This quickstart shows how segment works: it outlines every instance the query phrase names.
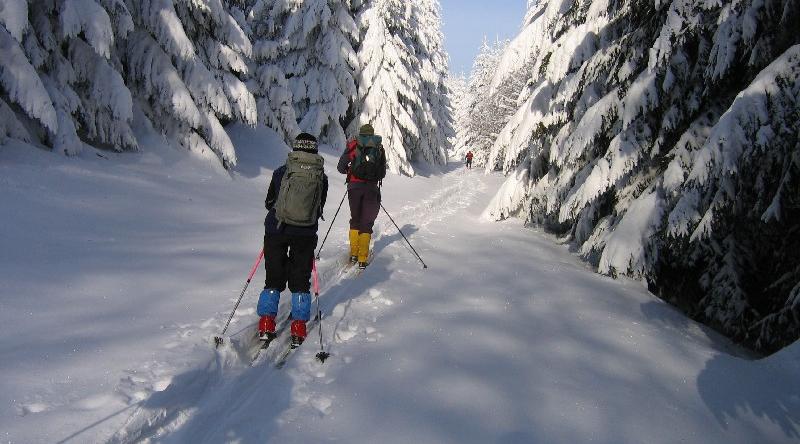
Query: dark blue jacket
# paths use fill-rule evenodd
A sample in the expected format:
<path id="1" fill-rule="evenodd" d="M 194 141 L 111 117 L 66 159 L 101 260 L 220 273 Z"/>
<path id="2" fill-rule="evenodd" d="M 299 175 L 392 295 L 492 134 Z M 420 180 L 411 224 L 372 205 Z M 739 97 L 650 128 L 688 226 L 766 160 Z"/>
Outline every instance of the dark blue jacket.
<path id="1" fill-rule="evenodd" d="M 318 223 L 312 226 L 302 227 L 286 224 L 279 224 L 274 206 L 277 200 L 278 194 L 281 187 L 281 182 L 286 170 L 286 166 L 284 165 L 274 171 L 270 184 L 265 202 L 265 206 L 268 210 L 265 222 L 265 232 L 268 234 L 281 234 L 303 236 L 316 236 L 318 228 Z M 323 191 L 320 204 L 319 217 L 322 218 L 328 190 L 328 176 L 323 174 Z"/>

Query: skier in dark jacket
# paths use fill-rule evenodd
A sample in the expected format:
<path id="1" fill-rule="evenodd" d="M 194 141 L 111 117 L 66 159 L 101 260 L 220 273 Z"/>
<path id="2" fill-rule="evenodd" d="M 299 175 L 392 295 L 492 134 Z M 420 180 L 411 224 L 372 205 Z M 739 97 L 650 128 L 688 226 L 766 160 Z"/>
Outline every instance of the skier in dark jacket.
<path id="1" fill-rule="evenodd" d="M 350 245 L 350 263 L 358 263 L 359 268 L 365 268 L 367 264 L 374 223 L 379 211 L 381 201 L 380 180 L 362 178 L 352 173 L 351 168 L 353 162 L 357 156 L 359 148 L 359 140 L 377 140 L 377 144 L 380 145 L 380 137 L 375 135 L 374 128 L 367 123 L 359 128 L 359 136 L 348 141 L 346 148 L 339 160 L 337 170 L 342 174 L 347 174 L 348 200 L 351 214 L 349 235 Z M 380 154 L 380 163 L 379 168 L 383 170 L 379 177 L 382 179 L 385 174 L 386 163 L 383 148 L 379 146 Z"/>
<path id="2" fill-rule="evenodd" d="M 274 339 L 276 326 L 275 321 L 278 310 L 280 294 L 287 286 L 292 293 L 291 324 L 292 346 L 300 345 L 306 336 L 306 323 L 310 318 L 311 303 L 310 284 L 313 257 L 317 242 L 318 219 L 322 217 L 328 189 L 327 176 L 321 171 L 321 193 L 317 215 L 309 225 L 300 226 L 280 221 L 276 207 L 282 190 L 282 181 L 286 180 L 287 164 L 274 171 L 269 187 L 265 203 L 268 213 L 265 220 L 264 253 L 266 272 L 265 286 L 259 298 L 257 310 L 259 317 L 259 334 L 262 340 Z M 293 144 L 293 154 L 298 152 L 312 154 L 313 156 L 303 155 L 322 170 L 322 158 L 317 155 L 317 139 L 308 133 L 299 134 Z"/>
<path id="3" fill-rule="evenodd" d="M 473 154 L 471 150 L 466 154 L 465 158 L 466 162 L 466 167 L 470 170 L 472 166 Z"/>

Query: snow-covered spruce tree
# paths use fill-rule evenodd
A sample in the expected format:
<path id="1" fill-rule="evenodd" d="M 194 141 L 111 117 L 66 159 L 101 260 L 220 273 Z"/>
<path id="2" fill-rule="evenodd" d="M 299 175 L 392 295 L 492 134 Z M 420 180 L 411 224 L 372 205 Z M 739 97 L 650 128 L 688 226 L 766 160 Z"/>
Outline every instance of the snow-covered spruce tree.
<path id="1" fill-rule="evenodd" d="M 278 55 L 284 69 L 292 95 L 295 113 L 299 121 L 300 130 L 319 136 L 321 141 L 343 148 L 347 140 L 342 125 L 357 94 L 355 76 L 358 69 L 358 60 L 353 46 L 358 38 L 358 29 L 351 13 L 349 0 L 304 0 L 298 3 L 286 19 L 282 31 L 284 45 L 280 47 Z"/>
<path id="2" fill-rule="evenodd" d="M 358 50 L 359 63 L 362 69 L 358 78 L 358 110 L 348 129 L 348 134 L 355 134 L 359 126 L 370 122 L 384 138 L 388 164 L 391 172 L 414 175 L 410 161 L 418 157 L 435 164 L 444 164 L 449 146 L 448 138 L 452 133 L 452 119 L 444 83 L 447 75 L 447 59 L 442 50 L 438 1 L 432 0 L 409 2 L 398 0 L 372 0 L 365 3 L 359 10 L 357 21 L 361 34 L 361 45 Z"/>
<path id="3" fill-rule="evenodd" d="M 304 18 L 302 27 L 297 28 L 298 35 L 297 46 L 292 48 L 287 58 L 289 79 L 294 96 L 295 108 L 300 119 L 300 130 L 320 135 L 320 140 L 338 147 L 344 147 L 346 139 L 344 128 L 348 114 L 357 96 L 356 77 L 359 68 L 358 59 L 354 47 L 358 41 L 359 33 L 348 0 L 318 0 L 314 2 L 306 0 L 303 5 Z M 311 23 L 317 23 L 316 27 L 312 27 Z"/>
<path id="4" fill-rule="evenodd" d="M 508 42 L 500 41 L 491 44 L 485 39 L 474 62 L 467 86 L 470 96 L 464 106 L 466 115 L 461 124 L 461 131 L 456 143 L 459 155 L 463 156 L 469 149 L 473 152 L 475 166 L 481 166 L 485 165 L 489 156 L 489 150 L 498 132 L 502 129 L 504 122 L 492 105 L 494 96 L 491 92 L 491 82 L 500 57 Z"/>
<path id="5" fill-rule="evenodd" d="M 299 2 L 280 0 L 257 0 L 249 9 L 247 18 L 254 46 L 251 67 L 252 76 L 249 82 L 249 87 L 256 97 L 258 110 L 258 119 L 260 123 L 275 130 L 287 141 L 292 139 L 300 132 L 296 118 L 291 90 L 287 79 L 281 54 L 285 53 L 288 42 L 283 36 L 283 28 L 293 9 Z"/>
<path id="6" fill-rule="evenodd" d="M 231 15 L 230 5 L 218 0 L 196 0 L 188 2 L 169 0 L 126 0 L 136 29 L 129 34 L 124 51 L 124 61 L 129 86 L 148 117 L 170 139 L 194 152 L 218 157 L 226 168 L 236 165 L 236 157 L 233 146 L 222 125 L 237 118 L 255 125 L 257 103 L 242 81 L 248 73 L 246 61 L 251 55 L 253 46 L 238 20 Z"/>
<path id="7" fill-rule="evenodd" d="M 530 73 L 538 52 L 536 36 L 541 23 L 535 20 L 538 16 L 536 6 L 537 2 L 529 1 L 528 11 L 523 21 L 522 32 L 511 41 L 499 41 L 490 45 L 485 41 L 475 62 L 471 76 L 471 89 L 475 94 L 475 100 L 472 105 L 471 122 L 473 130 L 459 138 L 459 143 L 469 144 L 476 154 L 475 161 L 476 165 L 485 167 L 487 171 L 498 170 L 508 171 L 509 167 L 518 163 L 521 150 L 510 150 L 506 156 L 506 145 L 495 145 L 500 133 L 512 117 L 519 109 L 519 105 L 528 98 L 531 89 L 527 88 Z"/>
<path id="8" fill-rule="evenodd" d="M 468 89 L 468 80 L 465 74 L 456 74 L 448 77 L 446 85 L 450 95 L 450 100 L 453 112 L 453 121 L 455 134 L 451 143 L 451 151 L 448 153 L 450 157 L 459 158 L 463 158 L 467 151 L 467 147 L 459 144 L 459 141 L 468 137 L 468 130 L 467 126 L 469 118 L 469 111 L 471 104 L 474 100 L 476 96 Z"/>
<path id="9" fill-rule="evenodd" d="M 517 112 L 524 112 L 520 105 L 529 99 L 533 91 L 532 84 L 529 84 L 533 67 L 541 52 L 540 45 L 548 43 L 541 40 L 541 35 L 546 24 L 539 18 L 544 10 L 543 3 L 536 0 L 529 0 L 521 31 L 503 50 L 498 59 L 484 100 L 488 106 L 496 109 L 496 114 L 503 117 L 496 119 L 504 128 L 495 131 L 495 135 L 490 144 L 488 159 L 484 164 L 487 171 L 494 170 L 509 171 L 522 161 L 526 155 L 527 144 L 516 140 L 508 141 L 509 136 L 513 134 L 517 138 L 521 132 L 510 132 L 508 124 Z"/>
<path id="10" fill-rule="evenodd" d="M 494 141 L 519 108 L 520 103 L 525 101 L 530 91 L 527 87 L 527 81 L 533 60 L 532 57 L 499 80 L 496 74 L 489 89 L 489 94 L 486 98 L 485 103 L 486 108 L 492 111 L 494 126 L 493 137 L 485 148 L 487 160 L 481 164 L 487 171 L 505 171 L 509 166 L 518 164 L 522 155 L 495 149 Z M 503 53 L 508 52 L 511 47 L 507 47 Z M 499 72 L 500 64 L 495 73 Z M 501 57 L 500 63 L 504 61 Z"/>
<path id="11" fill-rule="evenodd" d="M 625 274 L 646 280 L 654 291 L 731 336 L 769 352 L 800 337 L 796 287 L 800 281 L 798 193 L 800 177 L 798 146 L 800 37 L 790 29 L 800 21 L 800 7 L 796 0 L 709 2 L 699 0 L 598 2 L 586 0 L 571 2 L 565 10 L 561 1 L 533 5 L 534 59 L 526 100 L 495 141 L 494 150 L 501 153 L 505 171 L 512 172 L 518 159 L 523 159 L 486 213 L 498 218 L 518 214 L 560 233 L 570 235 L 583 255 L 609 275 Z"/>
<path id="12" fill-rule="evenodd" d="M 43 143 L 67 155 L 80 153 L 83 142 L 120 151 L 137 149 L 137 144 L 130 127 L 133 116 L 131 95 L 120 73 L 122 69 L 114 46 L 126 37 L 132 28 L 131 17 L 125 4 L 119 0 L 82 0 L 46 1 L 5 0 L 0 6 L 0 53 L 3 62 L 0 66 L 0 111 L 3 115 L 2 134 L 26 141 Z M 28 121 L 32 135 L 19 120 Z M 16 104 L 18 112 L 13 111 L 9 104 Z"/>
<path id="13" fill-rule="evenodd" d="M 430 163 L 446 163 L 452 139 L 455 135 L 449 91 L 447 87 L 447 79 L 449 75 L 449 61 L 444 46 L 444 37 L 441 31 L 442 24 L 441 15 L 441 8 L 437 0 L 416 1 L 418 16 L 417 20 L 419 31 L 419 44 L 427 53 L 428 57 L 422 59 L 419 72 L 421 76 L 421 106 L 416 108 L 416 116 L 420 130 L 420 146 L 418 152 Z"/>
<path id="14" fill-rule="evenodd" d="M 465 124 L 467 128 L 458 142 L 464 152 L 468 149 L 473 151 L 476 166 L 483 166 L 489 171 L 501 168 L 502 151 L 492 151 L 493 145 L 500 132 L 518 108 L 521 94 L 525 94 L 532 58 L 519 55 L 519 37 L 514 43 L 507 41 L 497 41 L 491 45 L 485 40 L 474 63 L 468 87 L 474 96 L 469 106 L 469 115 Z"/>
<path id="15" fill-rule="evenodd" d="M 699 246 L 712 247 L 698 265 L 707 270 L 700 278 L 704 296 L 699 303 L 705 317 L 742 340 L 754 341 L 758 348 L 771 350 L 780 344 L 787 344 L 800 337 L 800 308 L 797 304 L 796 288 L 800 285 L 800 261 L 797 254 L 800 243 L 800 139 L 798 132 L 800 112 L 800 45 L 796 43 L 760 72 L 735 98 L 732 104 L 711 128 L 701 147 L 692 152 L 692 160 L 683 171 L 687 176 L 674 209 L 668 218 L 667 231 L 673 237 L 688 236 L 694 243 L 689 250 L 693 259 Z M 677 170 L 682 161 L 675 158 L 669 166 Z M 693 233 L 684 232 L 685 227 L 694 227 Z"/>

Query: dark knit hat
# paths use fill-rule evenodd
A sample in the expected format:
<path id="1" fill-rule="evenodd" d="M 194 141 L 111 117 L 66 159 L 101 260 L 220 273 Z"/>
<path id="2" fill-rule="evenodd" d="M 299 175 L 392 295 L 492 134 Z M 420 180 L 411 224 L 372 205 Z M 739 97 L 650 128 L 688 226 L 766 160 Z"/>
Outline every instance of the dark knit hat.
<path id="1" fill-rule="evenodd" d="M 359 130 L 359 135 L 374 135 L 375 133 L 374 129 L 370 124 L 366 124 L 362 126 L 361 126 Z"/>
<path id="2" fill-rule="evenodd" d="M 293 150 L 298 151 L 303 151 L 315 153 L 318 151 L 318 146 L 317 139 L 313 136 L 307 133 L 300 133 L 295 139 L 293 143 Z"/>

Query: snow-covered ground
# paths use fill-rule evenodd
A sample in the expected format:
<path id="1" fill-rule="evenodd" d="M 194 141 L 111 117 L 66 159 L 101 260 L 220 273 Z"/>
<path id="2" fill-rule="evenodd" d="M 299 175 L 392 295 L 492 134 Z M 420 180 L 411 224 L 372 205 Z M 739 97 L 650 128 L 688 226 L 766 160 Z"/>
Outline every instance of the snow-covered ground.
<path id="1" fill-rule="evenodd" d="M 151 135 L 142 154 L 118 155 L 87 150 L 77 159 L 12 144 L 0 148 L 0 440 L 16 443 L 89 442 L 183 442 L 299 443 L 332 441 L 350 443 L 767 443 L 800 442 L 800 343 L 762 361 L 748 360 L 725 339 L 690 320 L 648 293 L 638 282 L 597 276 L 555 239 L 514 222 L 490 223 L 479 216 L 503 179 L 451 166 L 444 174 L 424 173 L 414 178 L 389 177 L 384 183 L 384 204 L 429 267 L 423 269 L 385 214 L 377 219 L 374 263 L 359 277 L 342 270 L 348 211 L 345 204 L 319 261 L 324 345 L 333 355 L 322 365 L 313 358 L 319 347 L 318 330 L 311 330 L 308 341 L 280 371 L 271 365 L 272 353 L 252 368 L 241 353 L 252 331 L 263 268 L 257 273 L 232 324 L 228 344 L 215 353 L 210 339 L 222 328 L 261 245 L 264 197 L 270 172 L 283 162 L 284 154 L 264 149 L 277 141 L 268 130 L 231 129 L 241 165 L 231 175 L 202 160 L 165 147 Z M 337 152 L 324 150 L 332 184 L 324 214 L 330 222 L 345 189 L 334 167 Z"/>

